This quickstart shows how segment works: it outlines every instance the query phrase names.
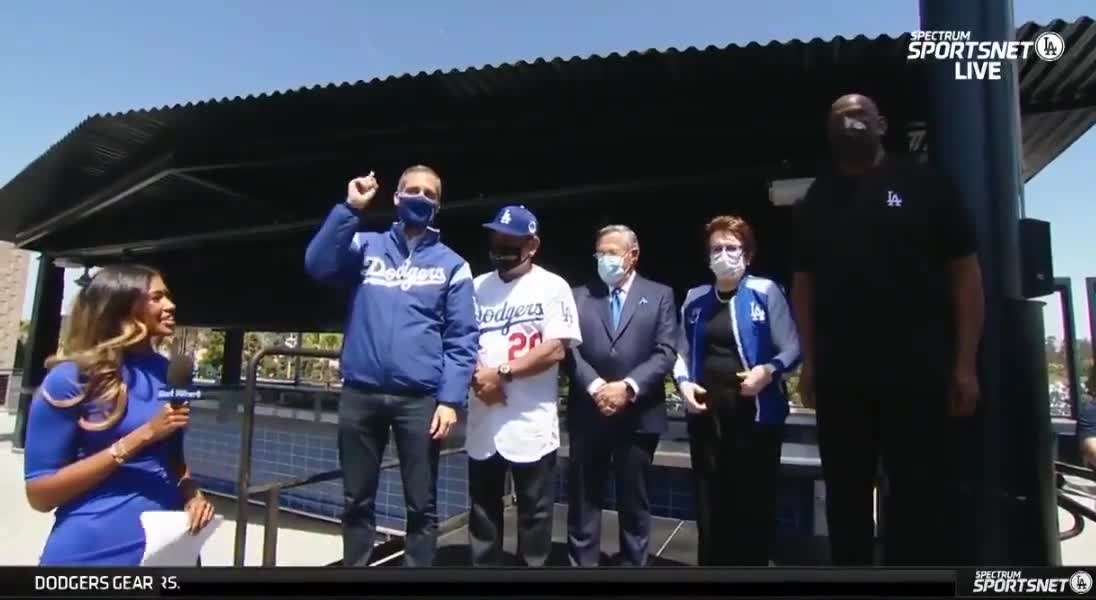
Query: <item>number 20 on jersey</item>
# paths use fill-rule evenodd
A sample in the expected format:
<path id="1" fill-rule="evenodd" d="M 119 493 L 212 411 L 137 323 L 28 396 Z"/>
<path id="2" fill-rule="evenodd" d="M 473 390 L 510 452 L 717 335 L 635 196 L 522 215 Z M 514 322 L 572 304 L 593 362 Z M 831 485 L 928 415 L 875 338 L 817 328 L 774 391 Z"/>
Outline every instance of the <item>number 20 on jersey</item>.
<path id="1" fill-rule="evenodd" d="M 542 337 L 541 333 L 537 332 L 527 336 L 524 332 L 513 332 L 508 339 L 509 344 L 508 349 L 508 361 L 512 361 L 527 351 L 531 350 L 542 341 Z"/>

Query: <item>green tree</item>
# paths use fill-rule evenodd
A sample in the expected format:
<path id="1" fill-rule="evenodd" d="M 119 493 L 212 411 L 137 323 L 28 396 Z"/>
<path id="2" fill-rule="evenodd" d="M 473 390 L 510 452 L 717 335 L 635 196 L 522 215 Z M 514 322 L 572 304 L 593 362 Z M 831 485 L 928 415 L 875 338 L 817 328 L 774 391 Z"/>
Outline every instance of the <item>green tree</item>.
<path id="1" fill-rule="evenodd" d="M 1075 344 L 1075 354 L 1077 362 L 1081 371 L 1086 372 L 1093 363 L 1093 345 L 1091 340 L 1082 338 L 1077 340 Z"/>
<path id="2" fill-rule="evenodd" d="M 802 408 L 803 404 L 798 392 L 799 373 L 801 372 L 797 369 L 786 377 L 785 380 L 790 405 L 796 407 Z"/>
<path id="3" fill-rule="evenodd" d="M 224 369 L 224 358 L 225 336 L 222 330 L 201 330 L 198 335 L 195 351 L 200 357 L 198 363 L 199 373 L 202 377 L 213 378 L 219 378 Z"/>
<path id="4" fill-rule="evenodd" d="M 1048 336 L 1045 341 L 1045 348 L 1046 358 L 1048 363 L 1061 363 L 1061 345 L 1056 336 Z"/>
<path id="5" fill-rule="evenodd" d="M 339 378 L 338 359 L 318 358 L 303 358 L 300 362 L 300 380 L 322 385 L 329 385 L 336 382 Z M 316 349 L 331 352 L 339 351 L 343 342 L 343 336 L 337 333 L 327 332 L 307 332 L 302 335 L 301 342 L 301 347 L 307 349 Z"/>

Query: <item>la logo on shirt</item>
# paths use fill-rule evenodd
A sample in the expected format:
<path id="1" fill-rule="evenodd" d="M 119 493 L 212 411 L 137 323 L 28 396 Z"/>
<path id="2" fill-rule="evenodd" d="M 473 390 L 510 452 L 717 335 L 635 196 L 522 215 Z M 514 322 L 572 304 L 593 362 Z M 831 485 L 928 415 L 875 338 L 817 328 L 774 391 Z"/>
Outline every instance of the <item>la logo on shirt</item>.
<path id="1" fill-rule="evenodd" d="M 903 200 L 901 196 L 897 193 L 893 191 L 887 191 L 887 198 L 886 202 L 887 206 L 892 208 L 901 207 L 903 204 Z"/>

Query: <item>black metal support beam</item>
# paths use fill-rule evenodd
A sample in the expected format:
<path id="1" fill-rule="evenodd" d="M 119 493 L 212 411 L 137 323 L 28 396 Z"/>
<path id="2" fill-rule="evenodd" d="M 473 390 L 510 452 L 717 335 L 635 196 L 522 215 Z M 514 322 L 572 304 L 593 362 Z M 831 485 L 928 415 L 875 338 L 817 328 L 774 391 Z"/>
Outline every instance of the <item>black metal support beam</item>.
<path id="1" fill-rule="evenodd" d="M 176 172 L 174 176 L 210 191 L 214 192 L 221 196 L 252 205 L 256 207 L 265 206 L 260 200 L 250 195 L 187 172 Z"/>
<path id="2" fill-rule="evenodd" d="M 1086 300 L 1089 322 L 1089 341 L 1096 347 L 1096 277 L 1086 277 L 1085 282 Z M 1092 386 L 1096 386 L 1096 382 L 1091 382 Z"/>
<path id="3" fill-rule="evenodd" d="M 119 202 L 131 195 L 159 181 L 171 173 L 170 168 L 174 155 L 167 153 L 159 156 L 121 178 L 114 184 L 94 194 L 68 209 L 62 211 L 49 218 L 18 233 L 15 240 L 16 245 L 23 247 L 58 230 L 70 225 Z"/>
<path id="4" fill-rule="evenodd" d="M 1062 341 L 1066 364 L 1066 372 L 1068 383 L 1070 418 L 1077 419 L 1079 414 L 1079 401 L 1081 390 L 1081 375 L 1077 358 L 1077 339 L 1075 325 L 1076 321 L 1072 293 L 1072 283 L 1070 277 L 1055 277 L 1055 284 L 1056 292 L 1059 297 L 1063 328 L 1063 337 Z"/>
<path id="5" fill-rule="evenodd" d="M 61 327 L 61 313 L 64 291 L 64 269 L 54 266 L 52 259 L 45 255 L 40 255 L 35 296 L 24 361 L 22 385 L 18 402 L 18 408 L 13 445 L 16 449 L 25 447 L 27 418 L 33 393 L 42 382 L 46 376 L 45 359 L 57 351 Z"/>
<path id="6" fill-rule="evenodd" d="M 689 186 L 703 186 L 723 183 L 745 177 L 755 178 L 759 180 L 813 176 L 814 163 L 785 163 L 785 164 L 720 170 L 686 175 L 632 178 L 533 190 L 516 193 L 490 193 L 445 201 L 443 209 L 446 215 L 465 210 L 510 204 L 535 204 L 541 206 L 554 202 L 658 189 L 678 191 Z M 275 224 L 220 230 L 153 240 L 142 240 L 91 247 L 67 249 L 57 254 L 82 261 L 99 257 L 131 256 L 166 251 L 194 248 L 211 243 L 257 239 L 318 228 L 323 219 L 315 218 Z M 395 215 L 391 208 L 368 213 L 367 218 L 387 223 Z"/>
<path id="7" fill-rule="evenodd" d="M 195 248 L 206 244 L 227 241 L 241 241 L 249 239 L 259 239 L 306 230 L 318 229 L 323 219 L 307 219 L 291 222 L 206 232 L 159 239 L 151 239 L 60 251 L 59 255 L 80 260 L 102 257 L 133 256 L 157 252 Z"/>
<path id="8" fill-rule="evenodd" d="M 975 219 L 986 295 L 986 326 L 980 354 L 981 403 L 978 414 L 962 437 L 964 446 L 955 459 L 964 462 L 967 492 L 960 507 L 963 512 L 965 564 L 1048 565 L 1060 562 L 1043 331 L 1040 304 L 1021 297 L 1018 228 L 1023 196 L 1018 78 L 1015 68 L 1005 68 L 999 81 L 957 81 L 949 61 L 934 61 L 928 65 L 930 158 L 955 180 Z M 1015 38 L 1012 3 L 1001 0 L 920 0 L 922 30 L 969 31 L 973 40 L 1010 40 Z"/>
<path id="9" fill-rule="evenodd" d="M 240 384 L 243 371 L 244 329 L 234 328 L 224 330 L 223 364 L 220 384 L 228 386 L 235 386 Z"/>

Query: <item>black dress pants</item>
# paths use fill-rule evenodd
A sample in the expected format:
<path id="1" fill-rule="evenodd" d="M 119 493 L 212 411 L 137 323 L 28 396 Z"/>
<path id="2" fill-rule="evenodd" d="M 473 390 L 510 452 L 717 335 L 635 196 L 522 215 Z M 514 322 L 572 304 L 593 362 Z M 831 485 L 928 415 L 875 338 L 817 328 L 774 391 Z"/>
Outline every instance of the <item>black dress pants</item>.
<path id="1" fill-rule="evenodd" d="M 659 434 L 592 429 L 572 430 L 569 438 L 570 448 L 568 480 L 568 554 L 572 566 L 597 567 L 601 563 L 602 519 L 606 484 L 610 477 L 614 478 L 619 534 L 619 565 L 637 567 L 649 565 L 650 559 L 651 512 L 648 484 L 659 439 Z"/>
<path id="2" fill-rule="evenodd" d="M 754 422 L 754 402 L 750 399 L 740 399 L 733 407 L 717 402 L 710 402 L 708 413 L 690 414 L 687 419 L 697 513 L 698 543 L 698 566 L 768 566 L 774 529 L 776 496 L 780 470 L 783 425 L 764 425 Z"/>
<path id="3" fill-rule="evenodd" d="M 886 522 L 883 543 L 885 564 L 893 566 L 953 566 L 958 560 L 958 479 L 954 437 L 947 411 L 947 386 L 937 377 L 934 383 L 920 382 L 876 385 L 838 384 L 816 384 L 819 447 L 826 487 L 826 511 L 833 564 L 844 566 L 872 565 L 874 556 L 873 492 L 881 462 L 887 490 L 883 503 Z"/>
<path id="4" fill-rule="evenodd" d="M 556 492 L 556 452 L 553 451 L 535 462 L 519 463 L 509 461 L 497 453 L 484 461 L 469 459 L 469 491 L 471 507 L 469 518 L 469 538 L 472 565 L 477 566 L 500 566 L 504 564 L 503 541 L 504 530 L 503 505 L 507 472 L 512 474 L 517 505 L 517 553 L 519 561 L 525 566 L 541 567 L 546 564 L 552 548 L 553 509 Z"/>

